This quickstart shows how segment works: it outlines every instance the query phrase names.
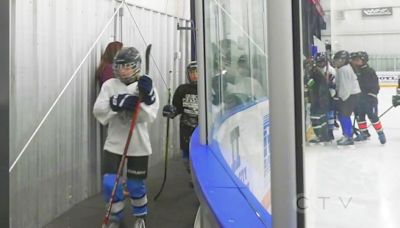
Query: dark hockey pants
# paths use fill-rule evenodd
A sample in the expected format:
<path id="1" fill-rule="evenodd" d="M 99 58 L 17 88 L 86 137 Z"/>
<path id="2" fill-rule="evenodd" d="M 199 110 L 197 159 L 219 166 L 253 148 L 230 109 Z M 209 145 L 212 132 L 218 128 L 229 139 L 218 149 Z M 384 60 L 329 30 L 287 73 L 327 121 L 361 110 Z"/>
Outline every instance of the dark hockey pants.
<path id="1" fill-rule="evenodd" d="M 377 99 L 373 97 L 368 97 L 371 95 L 365 95 L 367 96 L 362 96 L 359 102 L 357 109 L 356 116 L 358 125 L 361 132 L 366 133 L 368 132 L 366 118 L 367 115 L 369 119 L 376 131 L 379 132 L 383 130 L 382 127 L 381 123 L 378 116 L 377 101 Z"/>
<path id="2" fill-rule="evenodd" d="M 313 105 L 312 105 L 310 109 L 310 114 L 311 124 L 313 128 L 315 134 L 319 139 L 321 141 L 327 141 L 329 140 L 328 131 L 328 124 L 327 113 L 325 110 Z"/>

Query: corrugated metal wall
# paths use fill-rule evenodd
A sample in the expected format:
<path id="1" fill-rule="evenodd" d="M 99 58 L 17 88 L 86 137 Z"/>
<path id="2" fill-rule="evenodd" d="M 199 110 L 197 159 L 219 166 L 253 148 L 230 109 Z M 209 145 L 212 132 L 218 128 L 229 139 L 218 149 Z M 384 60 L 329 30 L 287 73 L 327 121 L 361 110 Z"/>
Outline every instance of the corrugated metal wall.
<path id="1" fill-rule="evenodd" d="M 10 172 L 10 220 L 11 227 L 41 227 L 77 203 L 100 191 L 100 163 L 99 128 L 92 114 L 92 106 L 97 94 L 94 73 L 101 53 L 114 34 L 114 23 L 111 23 L 98 44 L 83 65 L 77 76 L 62 97 L 27 149 Z M 108 0 L 61 0 L 55 1 L 49 0 L 31 1 L 12 1 L 11 14 L 12 29 L 11 40 L 11 83 L 10 162 L 14 162 L 23 147 L 93 43 L 119 3 Z M 153 44 L 153 55 L 161 72 L 168 82 L 168 73 L 171 69 L 176 71 L 171 83 L 174 88 L 184 80 L 184 67 L 189 57 L 190 33 L 176 31 L 176 23 L 187 24 L 187 21 L 141 8 L 130 6 L 132 11 L 147 42 Z M 165 135 L 165 121 L 161 117 L 153 124 L 151 132 L 154 154 L 151 160 L 152 165 L 163 160 L 163 146 Z M 143 52 L 145 46 L 138 34 L 138 30 L 133 24 L 126 9 L 123 18 L 123 42 L 127 45 L 133 45 Z M 166 103 L 166 88 L 152 62 L 151 72 L 162 99 L 161 104 Z M 180 50 L 183 58 L 178 60 L 176 70 L 173 66 L 174 52 Z M 177 151 L 177 138 L 172 147 Z M 177 126 L 175 122 L 173 130 L 177 131 Z"/>

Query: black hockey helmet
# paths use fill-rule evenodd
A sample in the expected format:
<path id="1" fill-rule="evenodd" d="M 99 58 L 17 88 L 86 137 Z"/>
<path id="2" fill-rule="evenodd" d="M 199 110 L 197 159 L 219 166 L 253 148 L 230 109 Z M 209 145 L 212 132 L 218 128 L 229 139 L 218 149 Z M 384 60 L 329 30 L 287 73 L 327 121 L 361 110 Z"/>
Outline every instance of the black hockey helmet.
<path id="1" fill-rule="evenodd" d="M 324 64 L 327 60 L 327 58 L 325 54 L 326 53 L 319 52 L 318 54 L 317 52 L 315 59 L 316 63 L 319 63 L 324 62 Z"/>
<path id="2" fill-rule="evenodd" d="M 192 81 L 190 78 L 190 73 L 193 72 L 197 72 L 197 61 L 192 61 L 187 65 L 186 70 L 186 74 L 188 79 L 190 83 L 195 83 L 198 81 L 196 80 L 197 81 Z"/>
<path id="3" fill-rule="evenodd" d="M 351 52 L 350 55 L 350 59 L 353 60 L 359 57 L 359 52 Z"/>
<path id="4" fill-rule="evenodd" d="M 126 84 L 130 84 L 138 80 L 141 68 L 141 59 L 139 51 L 136 48 L 132 47 L 123 47 L 116 55 L 114 58 L 113 65 L 114 75 L 118 78 L 124 83 Z M 125 78 L 121 78 L 119 74 L 119 70 L 123 67 L 128 67 L 132 68 L 132 75 L 129 75 L 131 76 Z"/>
<path id="5" fill-rule="evenodd" d="M 327 62 L 327 57 L 325 53 L 320 52 L 316 54 L 315 61 L 316 65 L 321 68 L 321 67 L 325 67 Z"/>
<path id="6" fill-rule="evenodd" d="M 197 61 L 192 61 L 187 65 L 187 69 L 188 71 L 191 70 L 197 70 Z"/>
<path id="7" fill-rule="evenodd" d="M 369 57 L 367 52 L 363 51 L 359 51 L 358 54 L 358 56 L 363 62 L 365 64 L 369 61 Z"/>
<path id="8" fill-rule="evenodd" d="M 350 54 L 346 51 L 345 50 L 341 50 L 341 51 L 336 52 L 334 56 L 334 60 L 335 66 L 339 68 L 343 66 L 348 64 L 350 60 Z"/>

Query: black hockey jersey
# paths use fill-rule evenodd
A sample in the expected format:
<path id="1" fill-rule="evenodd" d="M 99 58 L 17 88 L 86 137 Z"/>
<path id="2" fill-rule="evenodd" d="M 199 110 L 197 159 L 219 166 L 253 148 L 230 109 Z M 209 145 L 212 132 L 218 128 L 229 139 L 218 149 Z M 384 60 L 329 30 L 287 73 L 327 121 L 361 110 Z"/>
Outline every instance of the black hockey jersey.
<path id="1" fill-rule="evenodd" d="M 310 85 L 309 86 L 309 91 L 310 101 L 311 105 L 315 107 L 319 107 L 319 109 L 327 111 L 330 105 L 330 95 L 329 91 L 328 82 L 325 77 L 323 73 L 318 67 L 315 67 L 311 70 L 310 79 L 314 81 L 315 82 Z"/>
<path id="2" fill-rule="evenodd" d="M 357 75 L 361 91 L 363 95 L 368 95 L 368 94 L 372 95 L 377 95 L 379 92 L 380 88 L 379 84 L 379 80 L 375 71 L 373 68 L 369 67 L 369 65 L 364 65 L 357 71 Z"/>
<path id="3" fill-rule="evenodd" d="M 197 84 L 186 83 L 188 84 L 183 84 L 178 87 L 175 92 L 172 103 L 177 109 L 177 114 L 181 114 L 180 121 L 181 124 L 191 127 L 196 127 L 198 123 L 198 110 L 199 112 L 198 105 Z"/>

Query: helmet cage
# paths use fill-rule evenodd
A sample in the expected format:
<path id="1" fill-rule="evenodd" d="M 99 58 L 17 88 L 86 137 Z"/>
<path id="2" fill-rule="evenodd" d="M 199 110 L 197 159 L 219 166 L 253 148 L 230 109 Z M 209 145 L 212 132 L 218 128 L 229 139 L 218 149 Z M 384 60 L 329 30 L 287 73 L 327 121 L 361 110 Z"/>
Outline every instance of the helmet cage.
<path id="1" fill-rule="evenodd" d="M 195 61 L 193 61 L 189 63 L 186 68 L 186 74 L 187 78 L 190 83 L 197 83 L 197 81 L 192 81 L 190 78 L 190 73 L 193 72 L 197 72 L 197 62 Z"/>
<path id="2" fill-rule="evenodd" d="M 114 75 L 124 83 L 126 84 L 130 84 L 138 80 L 138 77 L 141 69 L 140 64 L 142 63 L 138 62 L 130 62 L 128 63 L 122 63 L 120 64 L 114 63 L 113 66 Z M 130 68 L 133 70 L 131 75 L 130 75 L 127 77 L 122 78 L 120 74 L 119 73 L 120 69 L 122 69 L 123 68 Z"/>
<path id="3" fill-rule="evenodd" d="M 350 63 L 350 54 L 346 51 L 338 51 L 334 56 L 334 62 L 335 66 L 339 68 Z"/>

